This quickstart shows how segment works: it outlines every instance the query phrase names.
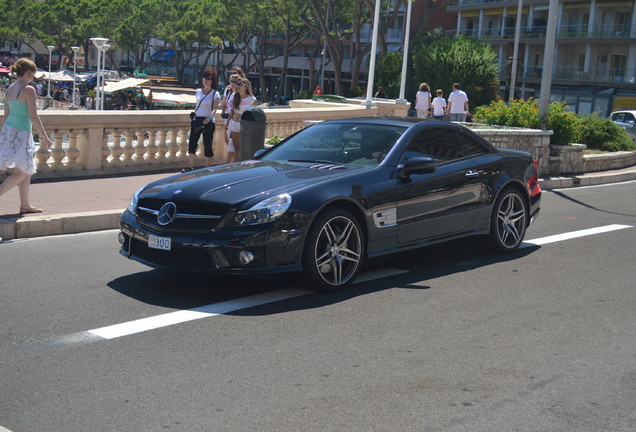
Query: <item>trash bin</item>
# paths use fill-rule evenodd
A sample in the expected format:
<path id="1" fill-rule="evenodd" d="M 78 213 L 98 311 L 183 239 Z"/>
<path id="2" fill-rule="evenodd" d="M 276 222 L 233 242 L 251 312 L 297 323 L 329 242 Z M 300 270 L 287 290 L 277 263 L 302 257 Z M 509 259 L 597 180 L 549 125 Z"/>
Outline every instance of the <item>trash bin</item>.
<path id="1" fill-rule="evenodd" d="M 249 106 L 244 112 L 241 117 L 240 124 L 240 144 L 238 160 L 250 160 L 258 150 L 264 148 L 266 133 L 266 116 L 263 110 L 256 106 Z"/>

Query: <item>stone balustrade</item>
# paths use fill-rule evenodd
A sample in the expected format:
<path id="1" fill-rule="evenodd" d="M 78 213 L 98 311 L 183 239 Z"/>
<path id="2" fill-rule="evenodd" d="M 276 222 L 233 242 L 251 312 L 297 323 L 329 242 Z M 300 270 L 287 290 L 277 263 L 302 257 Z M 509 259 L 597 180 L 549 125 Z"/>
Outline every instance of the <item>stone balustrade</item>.
<path id="1" fill-rule="evenodd" d="M 39 147 L 36 153 L 37 173 L 34 178 L 82 177 L 134 172 L 143 172 L 179 169 L 187 165 L 188 138 L 190 130 L 189 110 L 109 111 L 89 111 L 81 110 L 41 110 L 39 115 L 54 144 L 50 149 Z M 367 109 L 359 105 L 334 104 L 326 109 L 322 103 L 319 107 L 266 109 L 267 125 L 266 137 L 286 137 L 305 127 L 307 120 L 321 121 L 334 119 L 377 115 L 377 108 Z M 217 114 L 213 146 L 214 153 L 213 164 L 225 163 L 228 151 L 223 138 L 223 120 Z M 205 162 L 200 145 L 195 166 L 203 166 Z M 9 174 L 0 173 L 0 179 Z"/>

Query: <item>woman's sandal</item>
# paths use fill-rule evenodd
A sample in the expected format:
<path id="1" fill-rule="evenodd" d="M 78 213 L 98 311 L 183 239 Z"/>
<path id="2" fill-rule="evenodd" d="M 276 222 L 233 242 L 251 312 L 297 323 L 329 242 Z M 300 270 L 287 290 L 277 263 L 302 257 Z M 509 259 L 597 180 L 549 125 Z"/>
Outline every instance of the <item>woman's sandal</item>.
<path id="1" fill-rule="evenodd" d="M 38 208 L 32 207 L 28 208 L 20 207 L 20 209 L 19 213 L 22 214 L 41 213 L 43 212 L 43 210 Z"/>
<path id="2" fill-rule="evenodd" d="M 181 173 L 184 173 L 189 172 L 193 170 L 194 169 L 190 167 L 186 167 L 187 168 L 183 168 L 181 171 Z"/>

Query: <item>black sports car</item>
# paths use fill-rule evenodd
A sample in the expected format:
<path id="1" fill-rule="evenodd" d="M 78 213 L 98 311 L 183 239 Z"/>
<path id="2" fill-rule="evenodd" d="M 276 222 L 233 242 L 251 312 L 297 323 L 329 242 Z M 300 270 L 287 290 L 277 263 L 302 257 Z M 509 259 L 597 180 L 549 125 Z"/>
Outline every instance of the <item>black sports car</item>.
<path id="1" fill-rule="evenodd" d="M 150 266 L 165 269 L 260 275 L 282 272 L 299 272 L 305 283 L 315 289 L 330 290 L 343 288 L 353 281 L 366 260 L 404 250 L 475 234 L 489 235 L 492 243 L 499 251 L 508 252 L 518 248 L 529 225 L 540 209 L 541 190 L 538 184 L 537 163 L 528 152 L 496 148 L 466 127 L 451 123 L 374 117 L 324 122 L 308 127 L 247 161 L 201 169 L 154 182 L 137 191 L 121 217 L 121 254 Z"/>

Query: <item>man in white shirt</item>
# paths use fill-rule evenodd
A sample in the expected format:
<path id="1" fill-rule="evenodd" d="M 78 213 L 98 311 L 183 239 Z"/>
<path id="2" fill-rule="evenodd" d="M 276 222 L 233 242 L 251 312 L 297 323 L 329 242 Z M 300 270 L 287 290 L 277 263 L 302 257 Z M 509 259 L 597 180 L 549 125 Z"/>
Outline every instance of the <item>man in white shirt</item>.
<path id="1" fill-rule="evenodd" d="M 466 93 L 461 90 L 459 83 L 453 83 L 453 92 L 449 96 L 448 101 L 448 105 L 447 109 L 449 113 L 449 120 L 452 121 L 465 122 L 467 114 L 469 110 L 468 99 Z"/>

